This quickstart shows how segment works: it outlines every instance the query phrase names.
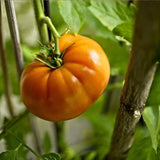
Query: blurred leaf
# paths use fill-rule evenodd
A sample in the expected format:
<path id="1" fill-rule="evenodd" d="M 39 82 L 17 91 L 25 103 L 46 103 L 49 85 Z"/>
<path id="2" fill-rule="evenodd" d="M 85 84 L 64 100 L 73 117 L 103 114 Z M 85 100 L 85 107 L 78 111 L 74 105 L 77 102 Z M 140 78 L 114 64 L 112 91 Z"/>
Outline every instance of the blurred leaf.
<path id="1" fill-rule="evenodd" d="M 43 143 L 44 151 L 45 153 L 49 153 L 51 151 L 52 147 L 50 136 L 48 132 L 45 132 Z"/>
<path id="2" fill-rule="evenodd" d="M 17 151 L 13 150 L 9 150 L 9 151 L 4 152 L 0 154 L 0 159 L 3 160 L 18 160 L 18 155 Z"/>
<path id="3" fill-rule="evenodd" d="M 105 102 L 105 94 L 103 94 L 95 101 L 97 102 L 94 102 L 90 108 L 83 114 L 86 115 L 93 113 L 91 114 L 100 114 L 102 112 Z"/>
<path id="4" fill-rule="evenodd" d="M 107 55 L 108 56 L 111 68 L 111 75 L 125 75 L 128 63 L 129 56 L 129 52 L 126 46 L 125 45 L 121 45 L 117 42 L 107 38 L 98 37 L 94 37 L 95 40 L 100 44 L 101 44 L 102 47 Z"/>
<path id="5" fill-rule="evenodd" d="M 4 83 L 2 71 L 1 68 L 3 67 L 0 67 L 0 98 L 4 93 Z"/>
<path id="6" fill-rule="evenodd" d="M 96 156 L 97 153 L 94 151 L 92 151 L 92 152 L 88 154 L 85 158 L 85 160 L 94 160 Z"/>
<path id="7" fill-rule="evenodd" d="M 157 152 L 158 142 L 159 127 L 160 121 L 160 107 L 146 107 L 143 113 L 143 118 L 147 126 L 150 133 L 150 134 L 152 141 L 152 146 L 155 151 L 156 152 Z"/>
<path id="8" fill-rule="evenodd" d="M 160 66 L 159 64 L 153 81 L 150 92 L 146 105 L 149 106 L 156 106 L 160 105 L 160 84 L 159 86 L 160 78 Z"/>
<path id="9" fill-rule="evenodd" d="M 158 160 L 160 156 L 160 140 L 159 142 L 157 152 L 156 156 L 156 160 Z M 160 135 L 159 134 L 159 136 L 160 136 Z"/>
<path id="10" fill-rule="evenodd" d="M 60 11 L 58 5 L 58 1 L 52 1 L 54 0 L 50 1 L 50 9 L 51 19 L 59 33 L 63 33 L 66 28 L 68 27 L 60 13 Z"/>
<path id="11" fill-rule="evenodd" d="M 10 130 L 10 131 L 20 139 L 23 141 L 24 141 L 26 134 L 30 131 L 30 127 L 28 119 L 28 117 L 26 117 L 24 118 L 20 121 L 15 124 Z M 14 138 L 13 137 L 11 134 L 7 134 L 4 139 L 5 141 L 6 149 L 9 150 L 14 150 L 19 144 L 19 142 Z M 19 154 L 18 160 L 26 160 L 27 158 L 27 156 L 28 150 L 27 150 L 23 147 L 22 146 L 19 150 L 18 156 Z"/>
<path id="12" fill-rule="evenodd" d="M 59 154 L 55 153 L 48 153 L 50 154 L 46 154 L 42 155 L 42 157 L 38 160 L 61 160 L 61 158 Z"/>
<path id="13" fill-rule="evenodd" d="M 113 130 L 114 126 L 115 115 L 111 114 L 106 116 L 107 115 L 92 113 L 93 112 L 88 112 L 87 116 L 91 123 L 93 127 L 94 132 L 92 133 L 94 134 L 92 138 L 91 145 L 91 146 L 96 152 L 96 159 L 101 160 L 102 160 L 106 153 L 108 152 L 111 140 Z"/>
<path id="14" fill-rule="evenodd" d="M 7 57 L 8 67 L 9 73 L 9 77 L 11 81 L 10 81 L 12 86 L 12 90 L 14 94 L 19 94 L 19 85 L 17 72 L 15 60 L 13 49 L 12 42 L 13 41 L 9 40 L 7 41 L 6 42 L 6 47 Z"/>
<path id="15" fill-rule="evenodd" d="M 84 158 L 89 158 L 96 157 L 92 159 L 95 159 L 102 160 L 104 156 L 107 152 L 109 149 L 112 133 L 114 125 L 115 115 L 110 114 L 106 116 L 107 115 L 102 114 L 103 109 L 106 101 L 105 96 L 107 95 L 103 94 L 101 96 L 84 114 L 88 118 L 92 125 L 93 129 L 93 135 L 90 141 L 91 148 L 94 148 L 94 152 L 90 154 L 86 157 Z"/>
<path id="16" fill-rule="evenodd" d="M 125 22 L 126 21 L 133 21 L 135 12 L 135 7 L 132 5 L 131 4 L 128 8 L 127 5 L 124 1 L 119 1 L 115 0 L 113 1 L 107 0 L 105 1 L 91 1 L 91 6 L 89 8 L 92 13 L 103 25 L 107 27 L 111 30 L 112 30 L 118 25 Z"/>
<path id="17" fill-rule="evenodd" d="M 152 143 L 150 137 L 146 137 L 148 138 L 144 138 L 134 143 L 128 155 L 127 160 L 136 160 L 134 159 L 139 160 L 159 160 L 153 148 L 152 147 Z"/>
<path id="18" fill-rule="evenodd" d="M 16 149 L 12 150 L 9 150 L 0 154 L 0 160 L 19 160 L 18 157 L 18 152 L 21 145 L 19 145 Z"/>
<path id="19" fill-rule="evenodd" d="M 27 65 L 33 61 L 34 57 L 38 52 L 39 54 L 40 49 L 37 47 L 31 47 L 27 45 L 23 44 L 21 45 L 24 58 L 25 65 Z"/>
<path id="20" fill-rule="evenodd" d="M 62 156 L 62 159 L 69 160 L 75 159 L 75 157 L 77 154 L 73 148 L 67 147 L 61 156 Z"/>
<path id="21" fill-rule="evenodd" d="M 83 1 L 79 0 L 75 1 L 69 0 L 65 1 L 63 0 L 59 0 L 58 3 L 60 13 L 64 20 L 68 25 L 68 26 L 76 32 L 78 32 L 82 26 L 84 22 L 85 18 L 85 14 L 87 2 L 86 4 L 87 1 Z"/>
<path id="22" fill-rule="evenodd" d="M 133 22 L 132 21 L 129 21 L 122 23 L 116 26 L 113 30 L 113 32 L 114 34 L 123 38 L 131 43 L 132 41 L 133 27 Z"/>

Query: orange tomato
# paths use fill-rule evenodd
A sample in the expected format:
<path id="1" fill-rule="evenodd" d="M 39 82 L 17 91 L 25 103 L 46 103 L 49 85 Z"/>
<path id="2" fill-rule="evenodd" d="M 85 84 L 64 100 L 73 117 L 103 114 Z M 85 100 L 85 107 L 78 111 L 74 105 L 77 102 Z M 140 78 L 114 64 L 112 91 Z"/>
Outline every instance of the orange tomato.
<path id="1" fill-rule="evenodd" d="M 52 69 L 39 61 L 35 60 L 25 68 L 22 74 L 20 84 L 21 96 L 24 103 L 30 112 L 46 120 L 53 121 L 61 121 L 71 119 L 81 114 L 88 109 L 95 100 L 101 95 L 105 88 L 109 80 L 110 74 L 110 67 L 108 59 L 105 53 L 99 44 L 93 40 L 89 38 L 80 35 L 68 34 L 64 34 L 59 41 L 60 53 L 66 48 L 70 46 L 65 52 L 63 56 L 63 62 L 62 66 L 56 69 Z"/>

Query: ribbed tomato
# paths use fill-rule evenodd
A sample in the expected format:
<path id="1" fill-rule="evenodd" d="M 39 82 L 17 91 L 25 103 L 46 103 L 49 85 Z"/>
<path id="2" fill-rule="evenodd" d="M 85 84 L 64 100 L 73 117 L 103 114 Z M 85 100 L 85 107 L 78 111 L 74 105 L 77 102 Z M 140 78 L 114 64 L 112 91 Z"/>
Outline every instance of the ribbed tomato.
<path id="1" fill-rule="evenodd" d="M 101 95 L 105 88 L 109 80 L 110 74 L 110 67 L 108 59 L 105 53 L 99 44 L 93 40 L 89 38 L 80 35 L 68 34 L 64 34 L 59 41 L 60 53 L 69 46 L 70 46 L 65 52 L 62 59 L 63 62 L 61 67 L 54 69 L 52 69 L 39 61 L 35 60 L 25 68 L 22 74 L 20 83 L 21 95 L 23 101 L 29 111 L 38 116 L 44 119 L 52 121 L 61 121 L 73 118 L 81 114 L 88 109 L 95 100 Z"/>

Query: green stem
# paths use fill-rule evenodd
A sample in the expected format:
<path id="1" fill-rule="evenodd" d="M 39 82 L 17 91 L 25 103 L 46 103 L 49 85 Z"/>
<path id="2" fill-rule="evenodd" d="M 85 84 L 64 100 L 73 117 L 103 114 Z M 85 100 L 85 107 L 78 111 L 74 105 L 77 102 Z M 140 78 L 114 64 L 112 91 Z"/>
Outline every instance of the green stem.
<path id="1" fill-rule="evenodd" d="M 35 8 L 35 12 L 37 23 L 39 30 L 39 31 L 41 38 L 42 41 L 45 45 L 48 42 L 47 29 L 45 25 L 46 24 L 47 24 L 51 31 L 53 35 L 55 43 L 55 54 L 59 55 L 58 56 L 60 55 L 59 46 L 59 40 L 60 36 L 53 24 L 50 18 L 44 15 L 44 14 L 41 2 L 40 0 L 33 0 L 34 8 Z M 47 40 L 46 38 L 47 36 Z"/>
<path id="2" fill-rule="evenodd" d="M 44 17 L 45 16 L 43 10 L 41 0 L 33 0 L 33 2 L 35 14 L 36 19 L 38 27 L 40 38 L 43 44 L 47 44 L 48 42 L 48 38 L 47 29 L 46 25 L 40 22 L 41 17 Z"/>
<path id="3" fill-rule="evenodd" d="M 107 86 L 106 88 L 107 92 L 108 90 L 121 89 L 123 87 L 124 83 L 125 82 L 118 82 L 114 84 L 112 84 Z"/>
<path id="4" fill-rule="evenodd" d="M 42 23 L 46 23 L 50 29 L 53 35 L 55 43 L 55 54 L 60 55 L 59 46 L 59 40 L 60 36 L 53 24 L 50 18 L 45 16 L 44 17 L 40 17 L 42 18 L 40 19 Z"/>
<path id="5" fill-rule="evenodd" d="M 20 139 L 10 131 L 8 129 L 7 132 L 11 135 L 20 143 L 26 148 L 33 153 L 36 157 L 40 159 L 41 157 L 41 155 L 40 155 L 27 145 Z"/>
<path id="6" fill-rule="evenodd" d="M 64 138 L 64 122 L 57 122 L 55 123 L 54 124 L 56 133 L 57 147 L 57 152 L 62 154 L 66 151 L 67 145 L 67 144 Z"/>

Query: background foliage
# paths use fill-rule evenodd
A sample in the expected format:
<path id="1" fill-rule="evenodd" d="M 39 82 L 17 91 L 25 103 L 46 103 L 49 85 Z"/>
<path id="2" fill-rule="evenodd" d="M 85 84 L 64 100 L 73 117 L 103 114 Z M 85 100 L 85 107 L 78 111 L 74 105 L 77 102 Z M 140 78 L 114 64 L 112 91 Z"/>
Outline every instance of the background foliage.
<path id="1" fill-rule="evenodd" d="M 98 42 L 104 49 L 109 59 L 111 68 L 111 75 L 110 82 L 103 94 L 93 105 L 88 111 L 81 116 L 73 120 L 65 121 L 65 140 L 67 141 L 68 145 L 66 152 L 61 155 L 65 160 L 74 159 L 78 160 L 85 157 L 85 160 L 89 160 L 94 159 L 101 160 L 109 149 L 117 108 L 119 104 L 119 99 L 121 88 L 122 88 L 128 62 L 129 54 L 131 47 L 136 9 L 135 4 L 129 4 L 125 1 L 100 1 L 90 0 L 84 1 L 80 0 L 74 1 L 70 0 L 64 1 L 65 0 L 52 1 L 50 2 L 51 18 L 59 33 L 63 33 L 65 29 L 69 27 L 72 32 L 81 34 L 90 37 Z M 160 99 L 159 95 L 160 91 L 160 87 L 159 83 L 160 77 L 160 68 L 158 67 L 148 100 L 140 122 L 137 128 L 134 142 L 132 148 L 129 153 L 127 160 L 157 160 L 160 156 L 160 143 L 159 139 L 160 135 L 159 131 L 160 123 Z M 24 1 L 15 1 L 16 14 L 17 16 L 23 54 L 25 62 L 25 66 L 33 60 L 33 55 L 38 52 L 39 46 L 39 40 L 38 33 L 34 17 L 32 1 L 26 0 Z M 19 84 L 17 80 L 17 76 L 12 45 L 8 32 L 8 28 L 5 14 L 3 14 L 4 30 L 8 64 L 10 80 L 12 87 L 14 105 L 14 109 L 17 115 L 24 109 L 24 107 L 21 101 L 19 90 Z M 35 157 L 18 141 L 14 138 L 12 134 L 7 134 L 1 142 L 4 146 L 0 148 L 0 159 L 7 160 L 24 160 L 35 159 Z M 40 133 L 41 149 L 43 154 L 45 154 L 56 151 L 52 130 L 50 130 L 51 123 L 35 118 L 37 125 L 42 127 L 37 127 Z M 25 117 L 10 129 L 10 132 L 19 137 L 21 141 L 28 144 L 32 147 L 35 148 L 30 137 L 31 131 L 28 118 Z M 4 95 L 4 86 L 2 72 L 0 68 L 0 121 L 1 126 L 10 119 L 6 111 Z M 60 159 L 58 155 L 54 155 L 55 159 Z M 4 65 L 2 61 L 0 65 Z"/>

